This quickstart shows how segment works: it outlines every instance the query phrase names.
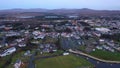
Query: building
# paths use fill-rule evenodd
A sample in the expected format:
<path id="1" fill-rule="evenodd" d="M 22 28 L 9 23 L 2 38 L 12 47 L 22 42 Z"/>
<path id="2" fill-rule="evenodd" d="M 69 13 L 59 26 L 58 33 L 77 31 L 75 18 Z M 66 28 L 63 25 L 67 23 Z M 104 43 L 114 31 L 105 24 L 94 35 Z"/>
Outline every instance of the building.
<path id="1" fill-rule="evenodd" d="M 101 32 L 105 32 L 103 33 L 108 32 L 110 31 L 110 30 L 106 28 L 96 28 L 94 29 Z"/>
<path id="2" fill-rule="evenodd" d="M 70 54 L 66 52 L 64 53 L 62 54 L 64 55 L 68 55 Z"/>
<path id="3" fill-rule="evenodd" d="M 3 51 L 1 54 L 0 52 L 0 56 L 3 57 L 11 54 L 15 52 L 16 50 L 16 48 L 14 47 L 12 47 L 8 49 Z"/>
<path id="4" fill-rule="evenodd" d="M 20 67 L 22 63 L 22 61 L 18 59 L 14 65 L 14 68 L 20 68 Z"/>

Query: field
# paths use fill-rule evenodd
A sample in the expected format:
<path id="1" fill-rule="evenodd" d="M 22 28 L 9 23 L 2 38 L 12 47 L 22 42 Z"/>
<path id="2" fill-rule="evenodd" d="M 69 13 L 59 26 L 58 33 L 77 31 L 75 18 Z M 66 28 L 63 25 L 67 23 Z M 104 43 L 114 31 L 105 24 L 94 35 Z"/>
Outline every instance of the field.
<path id="1" fill-rule="evenodd" d="M 96 50 L 96 51 L 90 53 L 90 55 L 94 56 L 101 59 L 108 60 L 116 61 L 120 61 L 120 53 L 116 52 L 112 53 L 112 52 L 100 50 Z"/>
<path id="2" fill-rule="evenodd" d="M 85 68 L 83 67 L 88 68 L 93 68 L 93 65 L 86 60 L 79 57 L 73 56 L 74 55 L 69 55 L 67 56 L 60 56 L 51 58 L 43 59 L 42 59 L 35 61 L 36 65 L 36 68 L 80 68 L 82 67 Z"/>
<path id="3" fill-rule="evenodd" d="M 23 56 L 25 52 L 26 51 L 22 51 L 22 52 L 17 53 L 12 57 L 11 64 L 6 67 L 9 68 L 13 68 L 14 64 L 15 63 L 17 59 L 19 59 L 23 62 L 27 62 L 29 59 L 29 57 L 28 56 L 24 57 Z"/>

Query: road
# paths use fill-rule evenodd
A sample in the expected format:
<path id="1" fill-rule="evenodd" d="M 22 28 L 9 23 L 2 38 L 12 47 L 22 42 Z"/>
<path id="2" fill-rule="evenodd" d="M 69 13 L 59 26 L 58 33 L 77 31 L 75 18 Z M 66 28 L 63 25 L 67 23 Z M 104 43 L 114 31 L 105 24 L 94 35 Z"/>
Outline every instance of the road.
<path id="1" fill-rule="evenodd" d="M 35 68 L 35 62 L 34 64 L 35 57 L 34 59 L 35 53 L 33 53 L 30 58 L 28 66 L 28 68 Z"/>

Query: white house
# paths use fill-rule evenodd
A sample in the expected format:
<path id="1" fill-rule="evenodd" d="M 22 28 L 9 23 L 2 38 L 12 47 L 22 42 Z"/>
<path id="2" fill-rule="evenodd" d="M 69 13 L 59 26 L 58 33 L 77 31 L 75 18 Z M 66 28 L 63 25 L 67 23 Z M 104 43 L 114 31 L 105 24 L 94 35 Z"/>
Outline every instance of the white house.
<path id="1" fill-rule="evenodd" d="M 1 53 L 0 54 L 1 57 L 3 57 L 11 54 L 15 52 L 16 50 L 16 48 L 14 47 L 12 47 L 6 50 Z"/>
<path id="2" fill-rule="evenodd" d="M 25 47 L 27 45 L 25 43 L 21 43 L 17 45 L 20 47 Z"/>
<path id="3" fill-rule="evenodd" d="M 95 28 L 95 30 L 102 32 L 105 32 L 103 33 L 108 32 L 111 30 L 107 28 Z"/>
<path id="4" fill-rule="evenodd" d="M 70 53 L 67 52 L 63 53 L 63 55 L 70 55 L 68 54 Z"/>

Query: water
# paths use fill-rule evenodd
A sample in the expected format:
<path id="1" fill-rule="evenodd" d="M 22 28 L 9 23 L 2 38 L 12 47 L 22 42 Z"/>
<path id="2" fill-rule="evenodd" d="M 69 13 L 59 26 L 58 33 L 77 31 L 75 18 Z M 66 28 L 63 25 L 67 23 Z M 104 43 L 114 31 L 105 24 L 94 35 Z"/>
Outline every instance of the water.
<path id="1" fill-rule="evenodd" d="M 89 58 L 88 61 L 95 65 L 96 68 L 120 68 L 120 64 L 114 64 L 108 63 L 100 62 L 96 60 L 92 59 Z"/>
<path id="2" fill-rule="evenodd" d="M 114 64 L 101 62 L 90 58 L 87 59 L 87 57 L 79 55 L 81 57 L 86 59 L 90 62 L 95 65 L 96 68 L 120 68 L 120 64 Z"/>

